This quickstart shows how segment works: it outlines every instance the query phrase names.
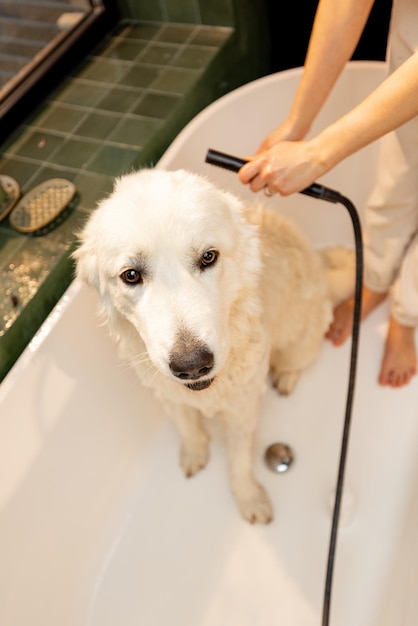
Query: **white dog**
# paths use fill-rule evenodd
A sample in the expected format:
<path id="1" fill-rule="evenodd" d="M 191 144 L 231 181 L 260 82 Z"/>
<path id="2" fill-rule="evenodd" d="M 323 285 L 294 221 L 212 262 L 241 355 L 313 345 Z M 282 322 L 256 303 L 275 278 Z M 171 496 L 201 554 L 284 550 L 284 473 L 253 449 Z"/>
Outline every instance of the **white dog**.
<path id="1" fill-rule="evenodd" d="M 155 169 L 145 169 L 118 179 L 112 194 L 101 202 L 81 234 L 81 243 L 75 254 L 78 276 L 97 289 L 112 332 L 143 383 L 153 388 L 164 404 L 168 414 L 176 423 L 181 439 L 181 464 L 186 476 L 192 476 L 207 464 L 209 438 L 203 426 L 203 417 L 218 417 L 224 425 L 231 487 L 242 515 L 251 522 L 269 522 L 274 515 L 267 492 L 253 477 L 253 444 L 258 422 L 260 398 L 263 392 L 269 368 L 273 383 L 280 393 L 290 394 L 302 370 L 314 360 L 332 317 L 332 307 L 335 302 L 327 276 L 330 271 L 342 299 L 353 291 L 354 263 L 352 250 L 329 249 L 324 256 L 313 250 L 295 228 L 273 211 L 260 207 L 245 207 L 234 195 L 218 189 L 205 179 L 183 170 L 172 172 Z"/>

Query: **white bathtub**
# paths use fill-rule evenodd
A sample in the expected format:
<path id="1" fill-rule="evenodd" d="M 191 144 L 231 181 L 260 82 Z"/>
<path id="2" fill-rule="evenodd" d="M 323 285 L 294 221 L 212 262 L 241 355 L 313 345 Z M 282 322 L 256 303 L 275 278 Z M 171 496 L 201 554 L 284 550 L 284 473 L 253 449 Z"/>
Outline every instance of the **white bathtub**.
<path id="1" fill-rule="evenodd" d="M 106 330 L 98 324 L 95 295 L 75 282 L 0 387 L 0 626 L 260 626 L 316 626 L 320 625 L 331 515 L 346 397 L 350 345 L 337 349 L 325 342 L 318 362 L 304 375 L 291 398 L 279 398 L 271 389 L 265 394 L 256 464 L 257 475 L 271 493 L 276 519 L 270 526 L 250 526 L 241 519 L 229 491 L 224 458 L 219 442 L 213 441 L 210 465 L 194 479 L 184 480 L 179 467 L 177 436 L 157 405 L 120 360 Z M 340 529 L 332 593 L 330 626 L 416 626 L 418 610 L 418 379 L 401 391 L 381 388 L 376 383 L 387 313 L 384 305 L 363 324 L 346 480 L 346 493 Z M 243 156 L 255 149 L 261 137 L 286 114 L 300 71 L 292 70 L 248 84 L 210 106 L 182 132 L 158 165 L 171 169 L 182 167 L 201 172 L 245 198 L 252 198 L 232 174 L 204 164 L 208 147 Z M 269 201 L 298 222 L 317 245 L 353 241 L 350 220 L 344 208 L 299 195 Z M 365 95 L 385 74 L 382 63 L 352 64 L 341 79 L 318 124 L 333 119 Z M 360 208 L 373 178 L 376 145 L 349 159 L 321 181 L 348 196 Z M 286 474 L 274 474 L 263 465 L 265 447 L 276 441 L 286 442 L 295 450 L 295 462 Z"/>

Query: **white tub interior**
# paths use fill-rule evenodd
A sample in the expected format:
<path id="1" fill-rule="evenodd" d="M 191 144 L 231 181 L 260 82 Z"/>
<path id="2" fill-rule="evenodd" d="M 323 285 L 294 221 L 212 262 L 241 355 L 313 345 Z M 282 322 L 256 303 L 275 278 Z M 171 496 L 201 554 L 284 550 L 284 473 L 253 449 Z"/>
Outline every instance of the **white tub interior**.
<path id="1" fill-rule="evenodd" d="M 303 376 L 293 396 L 281 399 L 270 389 L 264 397 L 255 472 L 269 490 L 275 509 L 276 520 L 269 526 L 250 526 L 241 519 L 229 491 L 224 457 L 218 441 L 213 441 L 209 466 L 192 480 L 183 479 L 178 463 L 178 440 L 172 427 L 162 416 L 158 405 L 119 361 L 115 347 L 97 320 L 95 295 L 75 282 L 0 387 L 0 625 L 5 626 L 220 626 L 320 625 L 332 503 L 345 407 L 350 345 L 337 349 L 325 342 L 318 362 Z M 418 581 L 418 380 L 401 390 L 380 388 L 376 382 L 386 322 L 387 309 L 383 305 L 362 326 L 356 390 L 346 478 L 346 496 L 340 528 L 332 594 L 331 626 L 415 626 L 418 607 L 416 592 Z M 232 174 L 204 164 L 208 147 L 242 156 L 252 153 L 259 141 L 286 113 L 299 76 L 297 69 L 248 84 L 209 107 L 182 132 L 158 165 L 171 169 L 182 167 L 201 172 L 245 198 L 254 200 Z M 300 196 L 271 201 L 298 223 L 317 245 L 353 241 L 350 221 L 345 209 Z M 318 124 L 336 117 L 365 95 L 382 78 L 385 67 L 377 62 L 352 64 L 341 79 Z M 373 179 L 376 145 L 349 159 L 321 181 L 349 197 L 360 209 Z M 278 476 L 267 469 L 262 460 L 265 447 L 280 440 L 293 447 L 297 459 L 287 473 Z"/>

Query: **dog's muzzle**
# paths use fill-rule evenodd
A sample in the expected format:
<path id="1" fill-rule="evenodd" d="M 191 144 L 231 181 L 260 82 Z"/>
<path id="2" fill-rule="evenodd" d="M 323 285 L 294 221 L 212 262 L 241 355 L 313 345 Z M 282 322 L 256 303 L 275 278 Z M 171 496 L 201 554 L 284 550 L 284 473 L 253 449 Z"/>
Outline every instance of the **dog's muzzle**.
<path id="1" fill-rule="evenodd" d="M 187 388 L 193 391 L 198 391 L 206 389 L 213 383 L 214 379 L 213 377 L 212 379 L 208 379 L 201 381 L 197 381 L 193 383 L 186 384 Z"/>

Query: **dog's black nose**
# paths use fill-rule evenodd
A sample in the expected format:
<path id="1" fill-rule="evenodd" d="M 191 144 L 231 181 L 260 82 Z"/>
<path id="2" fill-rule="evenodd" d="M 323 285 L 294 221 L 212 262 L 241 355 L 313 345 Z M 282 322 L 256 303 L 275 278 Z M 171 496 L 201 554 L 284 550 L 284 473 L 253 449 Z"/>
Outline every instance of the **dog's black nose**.
<path id="1" fill-rule="evenodd" d="M 171 371 L 173 375 L 183 380 L 196 380 L 208 374 L 214 366 L 214 356 L 212 352 L 206 348 L 201 347 L 191 351 L 172 353 L 169 365 Z"/>

